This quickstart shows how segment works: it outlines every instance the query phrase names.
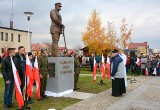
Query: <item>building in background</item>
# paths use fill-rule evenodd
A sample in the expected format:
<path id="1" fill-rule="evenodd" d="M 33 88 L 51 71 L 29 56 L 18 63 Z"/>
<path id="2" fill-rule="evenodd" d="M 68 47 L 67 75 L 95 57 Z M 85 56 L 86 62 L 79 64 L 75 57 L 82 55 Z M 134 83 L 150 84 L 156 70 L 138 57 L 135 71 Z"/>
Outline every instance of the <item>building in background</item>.
<path id="1" fill-rule="evenodd" d="M 27 49 L 28 51 L 28 31 L 16 29 L 11 28 L 3 27 L 0 26 L 0 55 L 3 55 L 4 49 L 7 48 L 5 49 L 10 48 L 16 48 L 16 51 L 18 51 L 18 47 L 20 46 L 24 46 L 26 51 Z M 30 37 L 32 36 L 32 32 L 30 32 Z M 31 43 L 31 40 L 30 41 Z"/>
<path id="2" fill-rule="evenodd" d="M 52 44 L 50 43 L 41 43 L 43 44 L 38 43 L 36 44 L 32 44 L 32 46 L 31 50 L 33 54 L 33 55 L 37 52 L 35 51 L 39 51 L 40 54 L 40 50 L 43 48 L 47 50 L 49 56 L 50 54 L 51 56 L 51 48 Z M 63 55 L 63 53 L 65 49 L 65 47 L 58 47 L 60 55 Z M 69 54 L 72 50 L 73 52 L 73 49 L 68 49 Z"/>
<path id="3" fill-rule="evenodd" d="M 148 54 L 149 50 L 149 46 L 147 42 L 137 43 L 133 43 L 132 41 L 129 45 L 129 50 L 134 50 L 138 53 L 143 54 Z"/>

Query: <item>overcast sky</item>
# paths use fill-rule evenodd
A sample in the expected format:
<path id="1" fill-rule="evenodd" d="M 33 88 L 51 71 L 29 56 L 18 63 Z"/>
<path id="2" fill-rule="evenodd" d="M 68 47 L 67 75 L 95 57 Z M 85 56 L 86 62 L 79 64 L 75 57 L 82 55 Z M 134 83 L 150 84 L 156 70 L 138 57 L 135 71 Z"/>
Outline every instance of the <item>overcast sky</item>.
<path id="1" fill-rule="evenodd" d="M 160 48 L 160 0 L 13 0 L 14 4 L 13 3 L 14 15 L 14 28 L 18 29 L 27 30 L 27 19 L 23 12 L 27 11 L 31 11 L 35 14 L 31 18 L 30 28 L 33 34 L 32 37 L 32 42 L 34 43 L 50 42 L 51 40 L 51 36 L 49 32 L 51 23 L 49 14 L 51 9 L 53 9 L 55 2 L 62 2 L 62 9 L 59 13 L 62 15 L 63 23 L 67 29 L 65 31 L 67 44 L 69 48 L 73 48 L 74 46 L 81 45 L 83 46 L 83 42 L 81 41 L 81 37 L 82 37 L 81 33 L 84 32 L 88 22 L 89 17 L 91 16 L 91 12 L 95 9 L 100 12 L 100 16 L 104 27 L 107 27 L 107 22 L 113 22 L 116 27 L 116 32 L 119 37 L 119 26 L 120 28 L 122 18 L 126 17 L 129 28 L 132 24 L 134 27 L 132 34 L 132 42 L 148 42 L 151 48 Z M 11 15 L 12 0 L 0 0 L 0 16 L 1 26 L 9 27 L 9 23 Z M 61 36 L 59 44 L 60 46 L 64 46 L 63 37 Z"/>

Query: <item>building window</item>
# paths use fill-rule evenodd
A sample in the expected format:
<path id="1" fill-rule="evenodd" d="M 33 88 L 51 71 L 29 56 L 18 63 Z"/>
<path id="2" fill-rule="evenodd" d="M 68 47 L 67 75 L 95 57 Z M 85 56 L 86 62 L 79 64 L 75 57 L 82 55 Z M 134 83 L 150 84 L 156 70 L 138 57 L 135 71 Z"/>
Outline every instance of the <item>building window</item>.
<path id="1" fill-rule="evenodd" d="M 3 42 L 3 32 L 1 32 L 1 39 Z"/>
<path id="2" fill-rule="evenodd" d="M 5 41 L 8 41 L 8 33 L 5 33 Z"/>
<path id="3" fill-rule="evenodd" d="M 22 36 L 18 35 L 18 42 L 20 42 L 20 37 Z"/>
<path id="4" fill-rule="evenodd" d="M 13 41 L 13 34 L 11 34 L 11 41 Z"/>

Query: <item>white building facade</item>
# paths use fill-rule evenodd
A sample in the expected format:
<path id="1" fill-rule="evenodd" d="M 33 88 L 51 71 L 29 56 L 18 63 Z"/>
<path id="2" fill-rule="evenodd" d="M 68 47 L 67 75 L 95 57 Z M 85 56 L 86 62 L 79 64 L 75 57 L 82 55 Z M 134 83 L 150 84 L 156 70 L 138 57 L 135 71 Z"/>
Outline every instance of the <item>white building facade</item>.
<path id="1" fill-rule="evenodd" d="M 16 29 L 13 29 L 5 27 L 0 27 L 0 54 L 2 57 L 5 47 L 6 49 L 9 48 L 16 48 L 16 51 L 18 51 L 18 47 L 20 46 L 24 46 L 26 51 L 27 49 L 28 51 L 28 31 Z M 30 39 L 29 43 L 30 42 L 29 44 L 32 44 L 31 43 L 31 38 L 32 34 L 30 31 Z M 30 46 L 31 49 L 31 45 Z"/>

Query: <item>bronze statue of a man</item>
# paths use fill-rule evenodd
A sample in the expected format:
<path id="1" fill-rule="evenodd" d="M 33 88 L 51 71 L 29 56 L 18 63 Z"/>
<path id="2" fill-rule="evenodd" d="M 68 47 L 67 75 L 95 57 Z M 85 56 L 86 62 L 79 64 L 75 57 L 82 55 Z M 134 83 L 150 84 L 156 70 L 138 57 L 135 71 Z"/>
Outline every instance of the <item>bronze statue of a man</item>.
<path id="1" fill-rule="evenodd" d="M 61 16 L 59 12 L 61 10 L 62 4 L 60 3 L 55 3 L 55 9 L 52 9 L 50 12 L 51 24 L 50 28 L 50 32 L 52 36 L 52 48 L 51 55 L 54 57 L 58 57 L 59 56 L 58 45 L 60 34 L 62 34 L 62 29 L 64 29 L 64 25 L 62 24 L 62 20 Z"/>

